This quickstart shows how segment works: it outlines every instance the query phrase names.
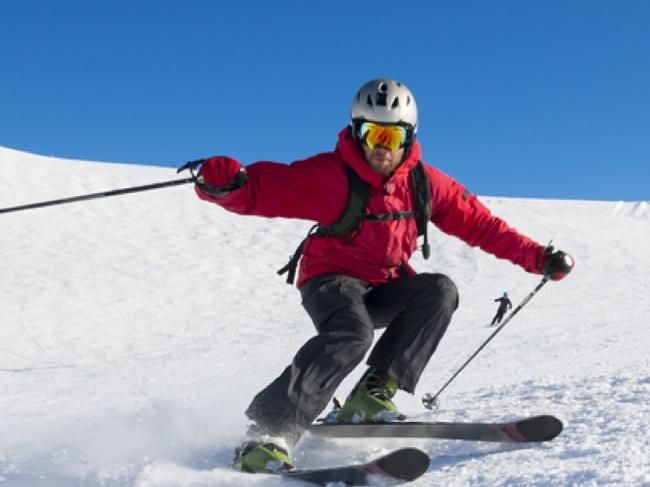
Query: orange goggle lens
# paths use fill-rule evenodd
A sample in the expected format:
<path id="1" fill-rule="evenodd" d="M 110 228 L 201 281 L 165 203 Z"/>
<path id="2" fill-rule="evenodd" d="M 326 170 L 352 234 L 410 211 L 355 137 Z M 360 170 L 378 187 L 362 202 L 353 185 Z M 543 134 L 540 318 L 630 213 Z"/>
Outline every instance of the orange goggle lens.
<path id="1" fill-rule="evenodd" d="M 359 138 L 364 141 L 367 146 L 371 149 L 381 146 L 393 151 L 402 147 L 406 142 L 408 134 L 407 130 L 404 126 L 396 125 L 382 125 L 369 122 L 363 122 L 359 129 Z"/>

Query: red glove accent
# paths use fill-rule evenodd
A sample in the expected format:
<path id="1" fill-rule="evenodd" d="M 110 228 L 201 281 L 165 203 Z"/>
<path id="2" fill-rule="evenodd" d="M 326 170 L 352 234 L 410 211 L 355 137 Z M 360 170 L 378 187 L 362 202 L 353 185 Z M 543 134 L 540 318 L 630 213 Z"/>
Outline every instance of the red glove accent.
<path id="1" fill-rule="evenodd" d="M 200 167 L 199 176 L 203 176 L 204 183 L 215 188 L 220 188 L 225 186 L 231 181 L 237 177 L 241 169 L 240 163 L 236 160 L 229 157 L 217 156 L 205 160 Z"/>

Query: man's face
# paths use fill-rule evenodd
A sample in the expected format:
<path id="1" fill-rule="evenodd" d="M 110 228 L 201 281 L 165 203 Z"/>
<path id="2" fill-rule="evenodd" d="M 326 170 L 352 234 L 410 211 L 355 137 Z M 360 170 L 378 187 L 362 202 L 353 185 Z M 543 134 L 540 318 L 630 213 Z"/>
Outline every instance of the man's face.
<path id="1" fill-rule="evenodd" d="M 382 146 L 378 146 L 371 150 L 364 142 L 361 145 L 366 160 L 369 165 L 374 171 L 387 176 L 393 172 L 401 162 L 404 154 L 404 148 L 402 147 L 392 151 Z"/>

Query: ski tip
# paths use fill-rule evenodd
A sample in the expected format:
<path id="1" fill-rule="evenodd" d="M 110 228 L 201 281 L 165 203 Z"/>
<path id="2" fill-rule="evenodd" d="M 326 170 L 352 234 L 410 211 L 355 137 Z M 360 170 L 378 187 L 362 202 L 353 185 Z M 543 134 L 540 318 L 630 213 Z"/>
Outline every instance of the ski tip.
<path id="1" fill-rule="evenodd" d="M 563 431 L 563 424 L 557 417 L 550 415 L 541 415 L 522 420 L 517 423 L 517 430 L 525 437 L 527 441 L 534 442 L 551 440 L 558 436 Z"/>
<path id="2" fill-rule="evenodd" d="M 377 461 L 378 466 L 392 477 L 402 480 L 411 481 L 419 477 L 428 470 L 431 460 L 428 454 L 421 450 L 416 448 L 402 448 L 391 453 L 382 458 Z"/>

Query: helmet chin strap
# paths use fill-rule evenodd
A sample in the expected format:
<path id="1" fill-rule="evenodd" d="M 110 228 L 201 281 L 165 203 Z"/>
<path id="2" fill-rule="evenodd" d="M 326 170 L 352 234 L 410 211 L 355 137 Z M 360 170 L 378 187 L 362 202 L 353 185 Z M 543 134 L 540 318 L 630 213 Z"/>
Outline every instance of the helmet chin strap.
<path id="1" fill-rule="evenodd" d="M 410 141 L 407 145 L 404 146 L 404 151 L 399 165 L 401 165 L 410 155 L 415 138 L 415 135 L 413 135 Z"/>

